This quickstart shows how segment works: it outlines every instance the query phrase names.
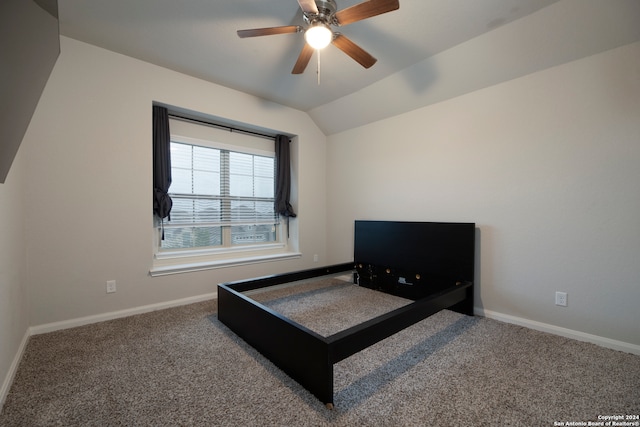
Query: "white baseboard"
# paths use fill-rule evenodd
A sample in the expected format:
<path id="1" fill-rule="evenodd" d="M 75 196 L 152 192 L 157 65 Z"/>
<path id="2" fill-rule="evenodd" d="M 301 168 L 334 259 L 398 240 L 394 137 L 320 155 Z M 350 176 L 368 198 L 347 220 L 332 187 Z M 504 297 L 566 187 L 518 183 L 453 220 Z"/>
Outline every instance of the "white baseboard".
<path id="1" fill-rule="evenodd" d="M 634 354 L 640 355 L 640 345 L 633 344 L 586 333 L 526 319 L 476 307 L 474 307 L 474 314 L 481 316 L 508 323 L 514 324 L 532 329 L 586 342 L 589 342 L 604 347 Z"/>
<path id="2" fill-rule="evenodd" d="M 142 306 L 133 308 L 72 319 L 40 325 L 32 326 L 29 330 L 30 335 L 36 335 L 85 325 L 144 313 L 200 302 L 217 298 L 217 292 L 176 300 Z"/>
<path id="3" fill-rule="evenodd" d="M 3 406 L 23 355 L 30 336 L 105 321 L 188 304 L 200 302 L 217 298 L 217 292 L 197 296 L 138 307 L 63 321 L 50 323 L 31 327 L 26 331 L 16 354 L 0 390 L 0 411 Z M 504 322 L 514 324 L 536 330 L 591 343 L 605 347 L 634 354 L 640 355 L 640 345 L 628 343 L 547 324 L 476 307 L 474 310 L 474 314 Z"/>
<path id="4" fill-rule="evenodd" d="M 29 330 L 27 329 L 11 364 L 8 372 L 4 380 L 0 389 L 0 411 L 2 411 L 6 398 L 13 383 L 14 378 L 23 355 L 30 336 Z"/>
<path id="5" fill-rule="evenodd" d="M 208 300 L 217 298 L 217 292 L 160 303 L 84 317 L 30 327 L 19 352 L 15 358 L 19 361 L 28 336 L 51 332 L 124 317 Z M 569 338 L 592 343 L 600 346 L 630 353 L 640 355 L 640 345 L 633 344 L 573 330 L 514 316 L 508 315 L 493 311 L 475 307 L 473 312 L 477 315 L 520 326 Z"/>
<path id="6" fill-rule="evenodd" d="M 4 403 L 30 336 L 39 334 L 46 333 L 129 316 L 200 302 L 217 298 L 217 292 L 160 303 L 147 305 L 133 308 L 40 325 L 30 327 L 25 334 L 0 390 L 0 409 Z M 640 345 L 628 343 L 547 324 L 476 307 L 473 312 L 477 315 L 525 327 L 532 329 L 591 343 L 605 347 L 630 353 L 640 355 Z"/>

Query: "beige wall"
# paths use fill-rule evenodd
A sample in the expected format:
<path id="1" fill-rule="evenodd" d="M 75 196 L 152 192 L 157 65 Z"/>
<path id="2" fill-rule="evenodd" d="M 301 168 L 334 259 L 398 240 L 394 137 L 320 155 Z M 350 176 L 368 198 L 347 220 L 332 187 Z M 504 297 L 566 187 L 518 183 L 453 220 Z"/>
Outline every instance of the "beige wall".
<path id="1" fill-rule="evenodd" d="M 481 311 L 516 317 L 637 345 L 640 345 L 640 206 L 640 43 L 635 43 L 352 130 L 328 137 L 329 252 L 331 262 L 352 260 L 352 240 L 354 219 L 377 219 L 475 222 L 479 230 L 480 245 L 475 306 Z M 569 307 L 554 306 L 555 290 L 568 292 Z"/>
<path id="2" fill-rule="evenodd" d="M 0 362 L 0 408 L 10 385 L 8 374 L 14 372 L 20 353 L 20 348 L 25 342 L 29 325 L 29 308 L 27 296 L 25 247 L 24 238 L 24 221 L 23 188 L 25 171 L 24 150 L 19 149 L 4 183 L 0 184 Z"/>
<path id="3" fill-rule="evenodd" d="M 36 326 L 213 293 L 220 282 L 318 266 L 326 262 L 325 185 L 325 137 L 304 113 L 67 38 L 62 37 L 61 53 L 23 143 L 29 168 L 25 184 L 26 233 L 29 287 L 31 306 L 30 325 Z M 158 277 L 149 277 L 153 251 L 151 188 L 151 106 L 154 101 L 298 136 L 295 148 L 299 156 L 293 170 L 298 179 L 297 198 L 294 202 L 300 217 L 291 221 L 298 229 L 302 259 L 289 260 Z M 117 280 L 117 293 L 106 295 L 105 281 Z M 313 262 L 313 254 L 320 256 L 317 264 Z"/>

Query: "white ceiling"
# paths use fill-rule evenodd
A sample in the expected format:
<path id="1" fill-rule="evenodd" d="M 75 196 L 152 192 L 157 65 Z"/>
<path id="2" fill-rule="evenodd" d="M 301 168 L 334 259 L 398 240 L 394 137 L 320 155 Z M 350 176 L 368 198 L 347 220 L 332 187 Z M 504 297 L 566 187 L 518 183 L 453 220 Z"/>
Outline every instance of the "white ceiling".
<path id="1" fill-rule="evenodd" d="M 235 30 L 286 25 L 304 25 L 297 0 L 59 0 L 60 34 L 307 112 L 323 131 L 328 135 L 575 59 L 635 41 L 640 39 L 640 0 L 399 0 L 401 9 L 339 28 L 341 32 L 379 60 L 371 69 L 365 69 L 332 45 L 321 52 L 319 85 L 315 54 L 303 75 L 292 75 L 291 71 L 304 42 L 302 33 L 239 39 Z M 339 10 L 357 3 L 361 0 L 337 0 Z"/>

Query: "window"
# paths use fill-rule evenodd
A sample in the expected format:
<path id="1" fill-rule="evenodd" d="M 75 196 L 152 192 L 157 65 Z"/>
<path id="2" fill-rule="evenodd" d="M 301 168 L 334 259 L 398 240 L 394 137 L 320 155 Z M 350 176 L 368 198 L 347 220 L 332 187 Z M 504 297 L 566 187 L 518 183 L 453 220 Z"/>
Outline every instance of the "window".
<path id="1" fill-rule="evenodd" d="M 235 132 L 186 119 L 170 118 L 172 183 L 168 191 L 174 204 L 169 217 L 161 221 L 155 216 L 154 259 L 150 274 L 154 276 L 276 260 L 299 258 L 297 223 L 288 231 L 286 221 L 282 221 L 274 211 L 275 187 L 275 140 L 241 132 Z"/>
<path id="2" fill-rule="evenodd" d="M 279 219 L 274 210 L 274 189 L 275 169 L 273 157 L 223 149 L 200 146 L 173 140 L 171 144 L 172 180 L 169 193 L 173 200 L 173 206 L 170 218 L 164 225 L 164 238 L 161 242 L 161 249 L 178 249 L 212 247 L 229 248 L 278 242 Z"/>

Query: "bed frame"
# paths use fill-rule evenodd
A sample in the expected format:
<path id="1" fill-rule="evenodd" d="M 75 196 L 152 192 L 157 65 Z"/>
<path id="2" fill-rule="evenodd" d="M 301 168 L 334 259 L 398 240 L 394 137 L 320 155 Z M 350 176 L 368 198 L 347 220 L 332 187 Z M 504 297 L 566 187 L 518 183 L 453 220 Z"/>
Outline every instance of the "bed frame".
<path id="1" fill-rule="evenodd" d="M 354 258 L 355 262 L 222 284 L 218 285 L 218 318 L 242 339 L 256 349 L 330 408 L 333 408 L 333 364 L 338 362 L 444 309 L 450 309 L 473 316 L 473 287 L 475 254 L 475 223 L 394 222 L 384 221 L 355 221 Z M 354 282 L 361 286 L 414 300 L 409 304 L 329 336 L 325 337 L 295 322 L 250 298 L 243 292 L 339 273 L 354 274 Z"/>

